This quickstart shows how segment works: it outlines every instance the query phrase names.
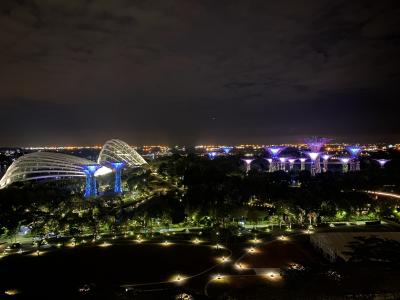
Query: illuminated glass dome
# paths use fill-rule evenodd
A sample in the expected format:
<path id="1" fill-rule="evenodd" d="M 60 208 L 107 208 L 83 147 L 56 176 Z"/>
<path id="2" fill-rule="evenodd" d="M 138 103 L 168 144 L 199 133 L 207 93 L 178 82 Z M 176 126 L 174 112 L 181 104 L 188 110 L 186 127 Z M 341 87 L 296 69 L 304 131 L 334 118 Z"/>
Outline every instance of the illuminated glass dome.
<path id="1" fill-rule="evenodd" d="M 86 177 L 84 167 L 88 165 L 94 165 L 96 163 L 86 159 L 70 155 L 60 153 L 44 152 L 36 152 L 22 156 L 12 163 L 12 164 L 7 170 L 0 182 L 0 189 L 1 189 L 13 183 L 32 180 L 49 179 L 57 179 L 77 177 Z M 96 171 L 95 176 L 100 176 L 113 172 L 109 167 L 101 167 Z"/>
<path id="2" fill-rule="evenodd" d="M 139 167 L 147 164 L 147 162 L 130 146 L 126 143 L 117 139 L 113 139 L 106 142 L 103 147 L 99 155 L 98 160 L 98 164 L 105 165 L 109 165 L 113 163 L 120 162 L 124 163 L 128 167 Z"/>

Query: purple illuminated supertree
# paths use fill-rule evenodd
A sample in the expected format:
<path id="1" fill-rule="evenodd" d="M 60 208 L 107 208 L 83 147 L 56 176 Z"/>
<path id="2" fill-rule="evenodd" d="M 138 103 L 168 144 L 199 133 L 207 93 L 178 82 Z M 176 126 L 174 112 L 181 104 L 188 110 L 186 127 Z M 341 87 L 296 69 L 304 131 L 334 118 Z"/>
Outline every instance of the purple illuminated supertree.
<path id="1" fill-rule="evenodd" d="M 319 157 L 320 153 L 318 152 L 309 152 L 306 154 L 310 157 L 311 161 L 310 168 L 311 176 L 315 176 L 316 174 L 321 172 L 320 167 L 320 159 L 319 161 L 320 155 Z"/>
<path id="2" fill-rule="evenodd" d="M 384 168 L 385 164 L 391 160 L 385 159 L 376 159 L 376 160 L 379 164 L 381 168 Z"/>
<path id="3" fill-rule="evenodd" d="M 251 169 L 251 164 L 253 160 L 254 162 L 254 159 L 244 158 L 246 159 L 241 159 L 245 162 L 246 166 L 246 173 L 248 173 Z"/>
<path id="4" fill-rule="evenodd" d="M 274 147 L 270 147 L 266 148 L 267 150 L 270 153 L 272 160 L 271 164 L 270 162 L 269 172 L 273 172 L 279 170 L 280 166 L 279 154 L 287 147 L 281 146 L 272 146 Z"/>
<path id="5" fill-rule="evenodd" d="M 362 150 L 362 148 L 357 146 L 348 146 L 350 147 L 346 147 L 347 151 L 349 152 L 351 156 L 350 165 L 350 171 L 359 171 L 360 169 L 360 162 L 358 158 L 358 157 Z"/>
<path id="6" fill-rule="evenodd" d="M 234 147 L 223 147 L 221 148 L 226 155 L 228 155 L 231 151 L 233 148 Z"/>
<path id="7" fill-rule="evenodd" d="M 325 154 L 323 156 L 322 154 L 323 164 L 323 172 L 327 172 L 328 170 L 328 163 L 329 159 L 331 156 L 332 155 Z"/>
<path id="8" fill-rule="evenodd" d="M 263 158 L 268 161 L 268 164 L 269 172 L 271 172 L 272 164 L 273 161 L 272 158 Z"/>
<path id="9" fill-rule="evenodd" d="M 287 158 L 285 157 L 281 157 L 279 158 L 280 164 L 280 170 L 285 171 L 286 169 L 286 164 Z"/>
<path id="10" fill-rule="evenodd" d="M 211 158 L 211 160 L 215 158 L 217 154 L 216 152 L 208 152 L 207 154 L 209 158 L 210 160 Z"/>
<path id="11" fill-rule="evenodd" d="M 289 160 L 288 158 L 289 166 L 289 170 L 293 170 L 294 162 L 295 164 L 296 159 L 292 158 L 290 158 Z"/>
<path id="12" fill-rule="evenodd" d="M 309 139 L 308 140 L 307 138 L 306 143 L 311 151 L 308 155 L 310 156 L 311 160 L 311 174 L 314 175 L 318 173 L 321 173 L 321 166 L 319 154 L 320 151 L 324 146 L 330 139 L 319 137 L 314 137 Z M 312 157 L 313 155 L 315 158 L 314 160 Z"/>
<path id="13" fill-rule="evenodd" d="M 343 173 L 349 172 L 348 171 L 348 163 L 349 163 L 351 159 L 347 157 L 342 157 L 344 158 L 339 158 L 340 162 L 341 160 L 342 165 L 342 169 Z"/>

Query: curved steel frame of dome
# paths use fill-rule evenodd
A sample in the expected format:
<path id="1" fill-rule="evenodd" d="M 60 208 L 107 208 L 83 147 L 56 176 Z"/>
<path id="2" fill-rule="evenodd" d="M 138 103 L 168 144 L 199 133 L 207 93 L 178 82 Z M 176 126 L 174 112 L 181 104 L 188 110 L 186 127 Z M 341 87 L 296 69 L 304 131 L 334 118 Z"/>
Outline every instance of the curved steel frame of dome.
<path id="1" fill-rule="evenodd" d="M 83 158 L 60 153 L 44 152 L 35 152 L 23 156 L 14 161 L 0 181 L 0 189 L 6 187 L 6 186 L 15 182 L 44 179 L 49 178 L 58 178 L 85 177 L 84 166 L 87 165 L 92 165 L 96 163 Z"/>
<path id="2" fill-rule="evenodd" d="M 130 146 L 126 143 L 117 139 L 113 139 L 106 142 L 102 148 L 99 155 L 97 163 L 99 164 L 107 166 L 113 163 L 120 162 L 124 163 L 128 167 L 138 167 L 147 164 L 147 162 Z"/>
<path id="3" fill-rule="evenodd" d="M 148 163 L 132 148 L 122 140 L 113 139 L 105 143 L 98 157 L 98 164 L 92 161 L 83 158 L 65 154 L 53 152 L 37 152 L 24 155 L 12 163 L 0 181 L 0 189 L 4 188 L 9 185 L 15 182 L 44 179 L 51 178 L 55 179 L 77 177 L 88 177 L 86 166 L 98 165 L 99 168 L 92 175 L 98 177 L 115 171 L 115 164 L 122 163 L 122 165 L 129 167 L 139 167 Z M 118 191 L 122 190 L 119 187 Z"/>

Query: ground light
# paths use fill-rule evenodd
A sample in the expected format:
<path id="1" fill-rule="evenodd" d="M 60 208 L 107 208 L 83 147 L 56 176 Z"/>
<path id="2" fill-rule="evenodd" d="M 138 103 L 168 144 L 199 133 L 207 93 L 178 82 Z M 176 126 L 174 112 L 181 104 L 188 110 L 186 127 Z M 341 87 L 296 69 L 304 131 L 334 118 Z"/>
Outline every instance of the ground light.
<path id="1" fill-rule="evenodd" d="M 14 289 L 8 289 L 10 290 L 6 290 L 4 293 L 9 296 L 12 296 L 18 294 L 18 290 Z"/>
<path id="2" fill-rule="evenodd" d="M 182 274 L 179 274 L 172 276 L 171 281 L 176 282 L 174 283 L 180 284 L 187 279 L 186 277 L 181 275 Z"/>
<path id="3" fill-rule="evenodd" d="M 106 242 L 104 242 L 98 246 L 103 247 L 108 247 L 112 245 L 113 244 Z"/>
<path id="4" fill-rule="evenodd" d="M 241 263 L 237 263 L 236 265 L 235 263 L 235 268 L 239 270 L 244 270 L 248 268 L 249 267 L 245 264 Z"/>
<path id="5" fill-rule="evenodd" d="M 279 238 L 280 240 L 285 241 L 288 239 L 288 238 L 283 235 L 282 234 Z"/>
<path id="6" fill-rule="evenodd" d="M 161 244 L 164 246 L 170 246 L 171 244 L 172 243 L 167 240 L 166 240 Z"/>
<path id="7" fill-rule="evenodd" d="M 228 262 L 229 260 L 230 259 L 224 256 L 220 257 L 217 259 L 217 260 L 221 262 L 222 263 Z"/>
<path id="8" fill-rule="evenodd" d="M 224 277 L 224 276 L 220 274 L 217 274 L 213 276 L 213 279 L 219 281 L 221 281 Z"/>
<path id="9" fill-rule="evenodd" d="M 257 251 L 254 247 L 250 247 L 248 250 L 249 253 L 253 253 L 252 254 L 257 252 Z"/>
<path id="10" fill-rule="evenodd" d="M 193 240 L 192 243 L 197 244 L 201 243 L 202 241 L 197 238 Z"/>
<path id="11" fill-rule="evenodd" d="M 280 281 L 282 278 L 280 274 L 279 273 L 272 271 L 270 271 L 265 274 L 265 278 L 270 281 Z"/>

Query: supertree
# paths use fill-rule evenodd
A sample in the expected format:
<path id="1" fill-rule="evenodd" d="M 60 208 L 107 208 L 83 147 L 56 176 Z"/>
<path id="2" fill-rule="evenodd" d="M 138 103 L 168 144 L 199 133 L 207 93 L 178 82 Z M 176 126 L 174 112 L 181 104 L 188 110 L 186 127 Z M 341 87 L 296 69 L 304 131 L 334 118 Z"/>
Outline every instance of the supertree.
<path id="1" fill-rule="evenodd" d="M 342 169 L 343 173 L 349 172 L 348 171 L 348 164 L 351 159 L 347 157 L 342 157 L 344 158 L 340 158 L 340 160 L 342 164 Z"/>
<path id="2" fill-rule="evenodd" d="M 296 159 L 292 158 L 290 158 L 289 160 L 288 158 L 289 166 L 289 170 L 293 170 L 294 162 L 295 164 Z"/>
<path id="3" fill-rule="evenodd" d="M 270 172 L 272 172 L 276 171 L 280 169 L 280 165 L 279 154 L 287 147 L 281 146 L 274 146 L 272 147 L 268 147 L 267 150 L 270 153 L 272 161 L 270 164 L 269 169 Z"/>
<path id="4" fill-rule="evenodd" d="M 121 194 L 122 192 L 121 177 L 122 169 L 125 165 L 125 163 L 123 162 L 114 162 L 110 164 L 115 173 L 114 188 L 114 192 L 118 194 Z"/>
<path id="5" fill-rule="evenodd" d="M 306 143 L 311 151 L 307 154 L 310 156 L 311 160 L 311 173 L 313 176 L 318 173 L 321 173 L 321 169 L 320 156 L 319 156 L 321 148 L 331 139 L 320 137 L 314 137 L 306 140 Z"/>
<path id="6" fill-rule="evenodd" d="M 327 172 L 328 170 L 328 163 L 329 159 L 331 156 L 332 155 L 325 154 L 323 156 L 322 154 L 323 164 L 323 172 Z"/>
<path id="7" fill-rule="evenodd" d="M 86 180 L 85 191 L 84 195 L 86 198 L 91 197 L 97 196 L 97 185 L 95 177 L 95 173 L 100 167 L 101 169 L 101 165 L 95 164 L 91 165 L 86 165 L 82 166 L 84 172 L 86 176 Z"/>
<path id="8" fill-rule="evenodd" d="M 305 166 L 306 158 L 303 157 L 299 159 L 300 161 L 300 170 L 303 171 L 305 170 Z"/>
<path id="9" fill-rule="evenodd" d="M 350 162 L 350 171 L 359 171 L 360 169 L 360 162 L 358 158 L 358 157 L 362 150 L 362 148 L 357 146 L 350 146 L 345 149 L 350 153 L 351 157 Z"/>
<path id="10" fill-rule="evenodd" d="M 211 160 L 214 159 L 216 157 L 217 153 L 213 151 L 214 152 L 208 152 L 207 154 L 210 160 L 211 158 Z"/>
<path id="11" fill-rule="evenodd" d="M 286 169 L 286 164 L 287 158 L 285 157 L 281 157 L 279 158 L 280 164 L 280 170 L 285 171 Z"/>
<path id="12" fill-rule="evenodd" d="M 321 172 L 319 156 L 321 154 L 318 152 L 307 152 L 307 155 L 310 157 L 311 161 L 310 168 L 311 176 L 315 176 L 316 174 Z"/>
<path id="13" fill-rule="evenodd" d="M 376 160 L 379 164 L 382 169 L 383 169 L 387 162 L 391 161 L 387 159 L 376 159 Z"/>
<path id="14" fill-rule="evenodd" d="M 246 173 L 248 173 L 251 169 L 251 164 L 253 160 L 254 162 L 254 159 L 247 158 L 243 158 L 245 159 L 241 159 L 245 162 L 246 166 Z"/>
<path id="15" fill-rule="evenodd" d="M 227 155 L 232 151 L 233 147 L 223 147 L 221 148 L 223 152 Z"/>

